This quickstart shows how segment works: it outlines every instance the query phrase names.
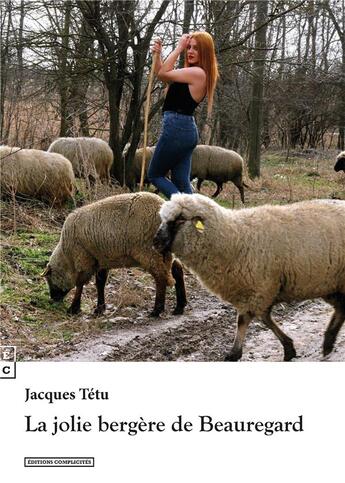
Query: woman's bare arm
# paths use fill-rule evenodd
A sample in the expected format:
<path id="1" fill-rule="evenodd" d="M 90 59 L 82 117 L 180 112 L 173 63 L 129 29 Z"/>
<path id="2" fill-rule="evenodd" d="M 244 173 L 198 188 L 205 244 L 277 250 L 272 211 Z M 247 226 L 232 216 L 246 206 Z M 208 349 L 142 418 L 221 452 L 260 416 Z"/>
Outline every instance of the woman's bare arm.
<path id="1" fill-rule="evenodd" d="M 169 79 L 163 77 L 168 73 L 173 71 L 177 60 L 183 51 L 187 48 L 189 41 L 190 36 L 188 34 L 184 34 L 179 41 L 177 46 L 170 54 L 167 58 L 162 64 L 160 69 L 157 74 L 159 79 L 163 81 L 174 81 L 174 79 L 169 80 Z"/>
<path id="2" fill-rule="evenodd" d="M 206 75 L 203 69 L 195 66 L 196 67 L 189 67 L 180 69 L 176 69 L 165 72 L 161 68 L 158 74 L 158 78 L 163 81 L 171 83 L 172 82 L 178 82 L 192 84 L 201 83 L 205 82 Z"/>
<path id="3" fill-rule="evenodd" d="M 176 62 L 181 54 L 188 46 L 190 38 L 190 34 L 183 34 L 177 46 L 163 63 L 162 61 L 159 69 L 156 63 L 155 73 L 161 81 L 170 83 L 173 82 L 184 82 L 190 84 L 205 82 L 206 76 L 204 70 L 197 66 L 193 67 L 174 69 Z M 152 51 L 161 53 L 161 45 L 156 41 Z"/>

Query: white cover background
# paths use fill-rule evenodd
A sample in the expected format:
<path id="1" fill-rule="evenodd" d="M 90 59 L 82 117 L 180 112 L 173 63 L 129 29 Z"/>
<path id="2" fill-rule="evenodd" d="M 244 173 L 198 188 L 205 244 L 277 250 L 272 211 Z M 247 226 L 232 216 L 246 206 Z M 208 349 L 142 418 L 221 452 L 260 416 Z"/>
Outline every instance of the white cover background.
<path id="1" fill-rule="evenodd" d="M 17 380 L 0 379 L 0 469 L 1 481 L 50 482 L 72 481 L 95 482 L 103 478 L 113 482 L 182 482 L 209 482 L 232 481 L 278 483 L 304 482 L 344 481 L 345 392 L 344 387 L 345 363 L 81 363 L 26 362 L 17 364 Z M 266 436 L 262 433 L 199 433 L 198 415 L 211 415 L 214 420 L 296 420 L 301 413 L 304 419 L 304 433 L 282 433 Z M 61 419 L 74 414 L 95 423 L 91 433 L 66 433 L 53 436 L 47 433 L 25 433 L 25 415 L 33 415 L 33 421 L 45 420 L 48 424 L 56 414 Z M 146 420 L 165 421 L 167 430 L 162 433 L 143 433 L 133 436 L 122 433 L 98 433 L 96 422 L 101 413 L 106 420 L 136 420 L 141 416 Z M 79 386 L 109 391 L 109 401 L 81 401 L 78 394 L 75 401 L 60 401 L 50 404 L 46 401 L 33 401 L 25 403 L 25 387 L 35 391 L 78 391 Z M 95 468 L 24 468 L 24 457 L 95 457 Z M 172 433 L 170 426 L 180 413 L 187 420 L 194 423 L 194 431 L 189 433 Z"/>

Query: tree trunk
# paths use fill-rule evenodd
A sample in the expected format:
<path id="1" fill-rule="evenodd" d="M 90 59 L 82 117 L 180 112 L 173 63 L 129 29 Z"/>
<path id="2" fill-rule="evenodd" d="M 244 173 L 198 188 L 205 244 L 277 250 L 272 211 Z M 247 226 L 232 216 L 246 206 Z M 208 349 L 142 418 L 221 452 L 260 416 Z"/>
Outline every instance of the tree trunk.
<path id="1" fill-rule="evenodd" d="M 183 34 L 188 33 L 190 29 L 190 24 L 194 9 L 194 0 L 185 0 L 184 3 L 184 9 L 183 30 Z M 182 68 L 184 65 L 184 56 L 180 56 L 179 63 L 179 68 Z"/>
<path id="2" fill-rule="evenodd" d="M 11 4 L 8 4 L 6 10 L 3 2 L 1 2 L 0 5 L 1 20 L 0 24 L 1 30 L 1 40 L 0 44 L 1 52 L 0 89 L 0 139 L 1 143 L 8 143 L 8 132 L 5 127 L 4 123 L 5 111 L 5 96 L 7 88 L 8 71 L 10 44 L 9 44 L 11 17 Z M 7 16 L 7 28 L 5 33 L 5 27 L 6 23 L 5 20 Z"/>
<path id="3" fill-rule="evenodd" d="M 328 12 L 335 28 L 339 36 L 342 48 L 342 56 L 341 73 L 341 77 L 339 81 L 339 90 L 338 117 L 338 126 L 339 131 L 338 144 L 338 149 L 343 150 L 345 149 L 345 33 L 341 25 L 344 26 L 345 18 L 344 0 L 343 3 L 343 7 L 341 11 L 342 18 L 338 21 L 328 1 L 324 3 L 324 6 Z"/>
<path id="4" fill-rule="evenodd" d="M 71 19 L 72 4 L 70 0 L 65 3 L 65 8 L 64 23 L 62 37 L 62 45 L 60 59 L 60 80 L 59 84 L 60 90 L 60 113 L 61 117 L 60 132 L 60 137 L 64 137 L 72 134 L 72 120 L 70 115 L 69 102 L 69 85 L 68 62 L 68 48 Z"/>
<path id="5" fill-rule="evenodd" d="M 119 42 L 115 42 L 113 37 L 106 29 L 100 13 L 100 2 L 92 1 L 79 2 L 78 5 L 99 43 L 103 64 L 105 83 L 108 90 L 110 127 L 109 144 L 113 151 L 115 160 L 112 167 L 112 177 L 122 184 L 130 185 L 130 168 L 131 158 L 135 149 L 134 142 L 138 142 L 138 127 L 141 126 L 140 109 L 143 103 L 143 97 L 141 93 L 142 81 L 146 58 L 150 43 L 156 27 L 168 6 L 169 1 L 165 0 L 160 4 L 154 17 L 148 25 L 144 37 L 140 38 L 140 31 L 136 32 L 137 26 L 134 13 L 136 2 L 132 1 L 123 2 L 119 1 L 107 3 L 115 10 Z M 126 78 L 131 80 L 132 88 L 130 104 L 131 108 L 127 112 L 124 122 L 120 123 L 120 109 Z M 130 77 L 128 74 L 127 53 L 128 47 L 132 48 L 136 66 L 135 72 Z M 132 135 L 131 145 L 125 160 L 122 154 L 124 146 Z M 134 31 L 136 35 L 137 45 L 130 40 Z"/>
<path id="6" fill-rule="evenodd" d="M 262 121 L 263 99 L 263 94 L 266 47 L 266 37 L 267 25 L 256 31 L 253 75 L 252 96 L 250 106 L 249 150 L 249 159 L 248 161 L 249 175 L 252 179 L 260 176 L 260 161 L 261 139 Z M 267 20 L 268 6 L 268 1 L 261 1 L 256 4 L 257 11 L 256 16 L 256 28 L 258 28 Z"/>
<path id="7" fill-rule="evenodd" d="M 17 95 L 20 95 L 23 85 L 23 36 L 24 18 L 25 14 L 24 5 L 24 0 L 21 0 L 20 7 L 20 16 L 18 36 L 17 54 L 18 56 L 18 73 L 17 84 L 16 89 Z"/>
<path id="8" fill-rule="evenodd" d="M 83 136 L 89 137 L 89 128 L 87 102 L 87 96 L 90 80 L 87 74 L 90 64 L 90 59 L 94 60 L 94 54 L 92 50 L 94 39 L 91 34 L 90 30 L 85 18 L 83 18 L 79 31 L 78 41 L 76 42 L 75 49 L 75 66 L 73 70 L 74 81 L 71 84 L 69 95 L 69 101 L 72 119 L 71 126 L 79 118 L 79 133 Z"/>

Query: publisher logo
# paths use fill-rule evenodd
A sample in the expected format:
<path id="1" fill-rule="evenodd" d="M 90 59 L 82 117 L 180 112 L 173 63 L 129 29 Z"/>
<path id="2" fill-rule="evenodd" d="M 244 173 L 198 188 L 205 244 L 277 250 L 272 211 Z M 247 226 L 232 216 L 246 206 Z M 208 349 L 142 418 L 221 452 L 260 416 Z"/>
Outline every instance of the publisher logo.
<path id="1" fill-rule="evenodd" d="M 16 379 L 16 346 L 0 346 L 0 379 Z"/>
<path id="2" fill-rule="evenodd" d="M 24 457 L 24 467 L 94 467 L 94 457 Z"/>

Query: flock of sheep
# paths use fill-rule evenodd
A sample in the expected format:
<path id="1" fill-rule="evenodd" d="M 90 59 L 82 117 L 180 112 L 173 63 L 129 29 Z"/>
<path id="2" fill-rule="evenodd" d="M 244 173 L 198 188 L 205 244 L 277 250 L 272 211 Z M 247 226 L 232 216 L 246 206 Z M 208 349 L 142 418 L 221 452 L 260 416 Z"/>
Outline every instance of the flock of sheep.
<path id="1" fill-rule="evenodd" d="M 1 190 L 3 194 L 11 195 L 15 194 L 33 198 L 37 198 L 57 206 L 61 205 L 66 201 L 74 198 L 75 188 L 75 178 L 84 178 L 90 187 L 98 180 L 106 184 L 110 183 L 110 171 L 114 160 L 112 150 L 106 142 L 100 139 L 80 137 L 81 138 L 59 138 L 52 143 L 47 152 L 33 149 L 23 149 L 14 147 L 0 146 L 0 159 L 2 175 Z M 203 180 L 209 180 L 217 183 L 217 189 L 213 196 L 217 196 L 223 188 L 223 184 L 231 180 L 239 190 L 242 202 L 244 203 L 243 158 L 236 152 L 215 146 L 198 145 L 194 152 L 191 177 L 198 179 L 197 187 L 199 191 Z M 133 179 L 139 184 L 141 172 L 141 166 L 143 150 L 139 148 L 135 154 L 133 164 Z M 154 147 L 147 149 L 146 159 L 148 164 L 154 151 Z"/>
<path id="2" fill-rule="evenodd" d="M 57 245 L 44 272 L 52 300 L 61 301 L 71 289 L 76 288 L 69 312 L 75 314 L 79 312 L 83 287 L 95 274 L 97 291 L 96 315 L 103 313 L 106 308 L 104 290 L 109 270 L 114 268 L 140 266 L 154 277 L 156 288 L 156 296 L 152 316 L 157 316 L 164 310 L 166 287 L 175 285 L 176 307 L 173 314 L 182 314 L 187 303 L 181 260 L 211 292 L 234 305 L 237 310 L 237 330 L 233 346 L 225 360 L 239 361 L 247 328 L 253 318 L 258 317 L 270 328 L 282 344 L 286 362 L 295 357 L 296 353 L 292 339 L 281 330 L 271 317 L 272 307 L 277 303 L 321 297 L 335 308 L 324 337 L 323 354 L 327 356 L 332 350 L 338 333 L 345 319 L 345 201 L 333 200 L 317 200 L 301 202 L 285 206 L 265 206 L 235 210 L 222 208 L 212 200 L 199 194 L 187 195 L 174 195 L 170 201 L 165 202 L 156 194 L 141 192 L 108 197 L 75 210 L 67 216 Z M 75 177 L 86 177 L 91 185 L 98 179 L 109 184 L 113 154 L 106 142 L 93 138 L 60 138 L 52 143 L 48 152 L 0 146 L 2 192 L 36 197 L 58 205 L 74 197 Z M 243 202 L 243 160 L 236 152 L 213 146 L 198 146 L 193 157 L 193 177 L 198 177 L 198 189 L 204 179 L 215 181 L 217 185 L 216 197 L 222 188 L 222 183 L 230 180 L 238 187 Z M 338 155 L 334 170 L 345 170 L 345 151 Z M 141 160 L 142 152 L 138 150 L 134 164 L 135 170 Z"/>
<path id="3" fill-rule="evenodd" d="M 15 147 L 0 146 L 1 180 L 1 193 L 5 196 L 19 195 L 42 200 L 52 205 L 59 206 L 69 200 L 74 200 L 76 188 L 75 178 L 84 177 L 91 186 L 98 179 L 105 183 L 110 183 L 110 170 L 113 163 L 113 152 L 105 141 L 95 138 L 59 138 L 52 143 L 47 152 L 34 149 L 23 149 Z"/>

